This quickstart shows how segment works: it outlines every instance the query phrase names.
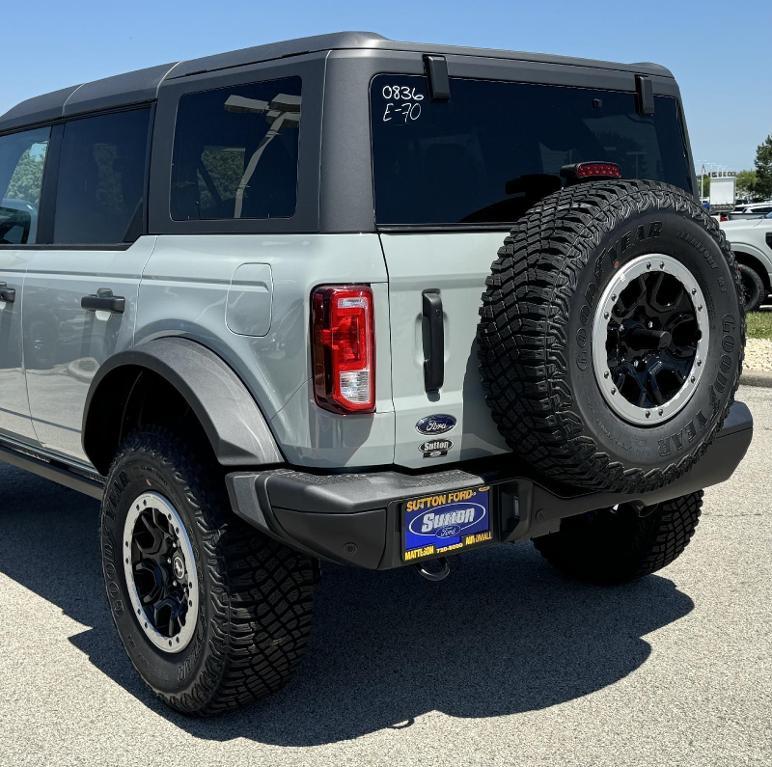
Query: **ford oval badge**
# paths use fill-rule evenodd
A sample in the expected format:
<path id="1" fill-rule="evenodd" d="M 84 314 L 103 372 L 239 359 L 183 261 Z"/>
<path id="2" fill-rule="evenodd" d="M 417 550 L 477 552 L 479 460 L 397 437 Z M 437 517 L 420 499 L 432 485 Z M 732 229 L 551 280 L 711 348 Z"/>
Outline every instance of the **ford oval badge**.
<path id="1" fill-rule="evenodd" d="M 455 427 L 456 423 L 456 418 L 447 414 L 437 414 L 422 418 L 416 424 L 416 428 L 419 433 L 431 436 L 446 433 Z"/>

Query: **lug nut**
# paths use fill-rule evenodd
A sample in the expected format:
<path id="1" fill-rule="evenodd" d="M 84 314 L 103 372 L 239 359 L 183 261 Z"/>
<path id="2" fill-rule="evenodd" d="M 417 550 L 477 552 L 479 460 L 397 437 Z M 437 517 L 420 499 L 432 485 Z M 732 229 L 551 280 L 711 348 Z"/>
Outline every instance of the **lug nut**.
<path id="1" fill-rule="evenodd" d="M 604 375 L 604 378 L 608 379 L 609 375 L 609 371 L 605 371 L 603 375 Z"/>
<path id="2" fill-rule="evenodd" d="M 611 394 L 614 395 L 616 394 L 616 389 L 614 388 L 611 389 Z"/>
<path id="3" fill-rule="evenodd" d="M 646 265 L 646 268 L 649 269 L 651 268 L 651 264 L 649 261 Z"/>
<path id="4" fill-rule="evenodd" d="M 665 264 L 663 263 L 665 262 L 660 262 L 659 267 L 661 268 L 659 269 L 664 269 Z"/>
<path id="5" fill-rule="evenodd" d="M 662 416 L 664 412 L 664 411 L 661 407 L 658 411 L 658 415 Z"/>
<path id="6" fill-rule="evenodd" d="M 696 381 L 696 377 L 695 376 L 691 376 L 690 381 L 692 383 L 694 383 Z"/>
<path id="7" fill-rule="evenodd" d="M 645 413 L 645 417 L 648 418 L 649 418 L 651 414 L 650 411 L 647 410 Z"/>

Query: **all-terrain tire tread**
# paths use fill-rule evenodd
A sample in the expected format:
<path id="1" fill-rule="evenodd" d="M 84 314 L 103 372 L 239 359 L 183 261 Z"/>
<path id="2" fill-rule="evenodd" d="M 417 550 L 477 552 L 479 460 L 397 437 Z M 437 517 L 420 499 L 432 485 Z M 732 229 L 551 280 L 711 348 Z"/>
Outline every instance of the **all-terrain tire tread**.
<path id="1" fill-rule="evenodd" d="M 664 486 L 686 472 L 700 457 L 720 429 L 732 403 L 742 364 L 742 352 L 726 406 L 713 422 L 711 431 L 697 447 L 663 468 L 649 469 L 627 466 L 607 455 L 586 432 L 567 375 L 569 364 L 567 322 L 579 274 L 588 266 L 588 257 L 610 225 L 634 210 L 642 213 L 663 208 L 695 221 L 716 241 L 734 274 L 738 298 L 742 289 L 731 248 L 715 220 L 705 213 L 684 190 L 666 184 L 642 180 L 589 182 L 565 188 L 536 203 L 513 227 L 493 262 L 482 299 L 478 332 L 478 353 L 484 392 L 496 425 L 514 453 L 533 468 L 537 475 L 565 486 L 626 491 L 652 490 Z M 742 346 L 746 337 L 744 315 L 741 330 Z"/>
<path id="2" fill-rule="evenodd" d="M 177 696 L 154 690 L 168 705 L 185 713 L 210 715 L 235 709 L 278 690 L 286 683 L 303 655 L 310 636 L 312 599 L 318 573 L 314 560 L 267 537 L 235 516 L 230 509 L 221 471 L 199 451 L 167 429 L 155 428 L 130 435 L 115 458 L 111 472 L 119 471 L 124 458 L 140 453 L 172 475 L 175 483 L 187 499 L 190 516 L 194 519 L 203 543 L 202 566 L 206 566 L 209 584 L 208 607 L 213 613 L 210 622 L 213 628 L 207 641 L 205 671 L 191 688 Z"/>

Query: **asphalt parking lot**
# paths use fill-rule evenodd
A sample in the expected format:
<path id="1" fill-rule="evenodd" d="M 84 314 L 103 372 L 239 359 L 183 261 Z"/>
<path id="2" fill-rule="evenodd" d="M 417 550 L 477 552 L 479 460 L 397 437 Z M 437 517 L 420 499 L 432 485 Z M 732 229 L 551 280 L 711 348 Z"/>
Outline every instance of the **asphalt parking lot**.
<path id="1" fill-rule="evenodd" d="M 703 519 L 687 552 L 667 570 L 628 586 L 601 590 L 561 579 L 525 544 L 466 554 L 451 577 L 439 586 L 422 580 L 410 569 L 381 574 L 327 567 L 319 590 L 313 646 L 296 680 L 279 696 L 239 714 L 212 720 L 190 720 L 167 711 L 140 684 L 117 641 L 102 594 L 97 545 L 97 503 L 4 465 L 0 469 L 0 765 L 272 765 L 551 765 L 770 765 L 772 756 L 772 390 L 745 387 L 739 395 L 754 410 L 756 432 L 749 456 L 731 481 L 708 492 Z"/>

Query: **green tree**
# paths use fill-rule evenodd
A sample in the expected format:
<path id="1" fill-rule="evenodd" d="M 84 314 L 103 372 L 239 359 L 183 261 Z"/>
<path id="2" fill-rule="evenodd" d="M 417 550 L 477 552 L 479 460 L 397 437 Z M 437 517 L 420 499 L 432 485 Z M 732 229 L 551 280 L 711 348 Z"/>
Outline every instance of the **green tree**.
<path id="1" fill-rule="evenodd" d="M 758 146 L 755 160 L 756 178 L 756 183 L 754 189 L 755 193 L 761 197 L 766 199 L 772 196 L 772 135 L 768 135 L 766 139 Z"/>
<path id="2" fill-rule="evenodd" d="M 41 154 L 36 155 L 28 150 L 20 158 L 9 183 L 5 197 L 13 199 L 19 199 L 32 203 L 35 207 L 39 206 L 39 200 L 44 162 Z"/>
<path id="3" fill-rule="evenodd" d="M 756 172 L 753 170 L 744 170 L 738 172 L 736 178 L 736 192 L 739 197 L 755 196 L 756 178 Z"/>

